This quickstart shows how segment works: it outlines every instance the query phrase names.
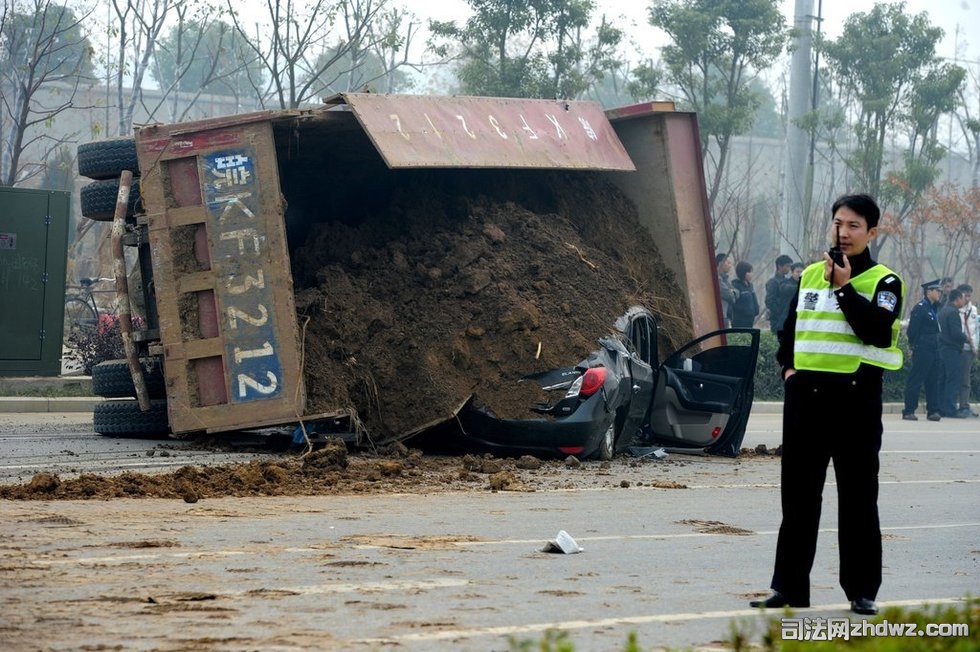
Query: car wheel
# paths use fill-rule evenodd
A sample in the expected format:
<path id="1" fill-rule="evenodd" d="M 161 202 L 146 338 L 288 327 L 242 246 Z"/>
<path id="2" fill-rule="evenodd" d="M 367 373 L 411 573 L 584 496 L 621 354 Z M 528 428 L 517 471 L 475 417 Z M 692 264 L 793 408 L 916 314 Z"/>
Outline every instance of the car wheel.
<path id="1" fill-rule="evenodd" d="M 616 421 L 614 418 L 610 423 L 602 438 L 596 457 L 602 461 L 609 461 L 613 459 L 615 451 L 616 429 Z"/>

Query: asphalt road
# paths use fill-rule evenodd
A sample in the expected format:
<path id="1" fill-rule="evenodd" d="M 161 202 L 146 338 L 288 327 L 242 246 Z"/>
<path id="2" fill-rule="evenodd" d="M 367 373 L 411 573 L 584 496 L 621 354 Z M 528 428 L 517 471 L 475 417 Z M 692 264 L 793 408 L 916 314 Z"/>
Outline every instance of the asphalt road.
<path id="1" fill-rule="evenodd" d="M 747 600 L 766 592 L 779 522 L 778 461 L 771 459 L 672 458 L 669 477 L 687 489 L 660 489 L 651 485 L 585 490 L 207 500 L 195 504 L 158 500 L 0 502 L 4 534 L 0 554 L 0 648 L 5 650 L 98 648 L 177 650 L 304 649 L 369 650 L 509 650 L 552 629 L 565 631 L 578 650 L 622 650 L 632 631 L 642 648 L 710 646 L 728 638 L 732 622 L 759 640 L 765 616 L 747 607 Z M 954 602 L 978 593 L 980 546 L 980 420 L 906 421 L 887 414 L 879 496 L 886 564 L 879 604 L 902 606 Z M 813 607 L 795 612 L 799 616 L 850 617 L 836 578 L 836 498 L 831 473 L 813 575 Z M 754 414 L 744 446 L 779 445 L 779 414 Z M 559 530 L 566 530 L 585 550 L 569 555 L 540 552 Z M 0 452 L 6 465 L 11 444 L 9 414 L 0 417 Z M 65 437 L 86 437 L 66 424 Z"/>
<path id="2" fill-rule="evenodd" d="M 56 473 L 63 478 L 71 478 L 83 473 L 108 474 L 114 475 L 126 471 L 150 473 L 157 471 L 170 471 L 189 464 L 225 464 L 277 457 L 274 453 L 264 454 L 253 452 L 265 448 L 257 445 L 261 438 L 238 436 L 239 452 L 203 446 L 192 440 L 184 441 L 163 437 L 155 439 L 121 438 L 100 436 L 94 432 L 91 413 L 0 413 L 0 485 L 27 482 L 38 470 Z"/>

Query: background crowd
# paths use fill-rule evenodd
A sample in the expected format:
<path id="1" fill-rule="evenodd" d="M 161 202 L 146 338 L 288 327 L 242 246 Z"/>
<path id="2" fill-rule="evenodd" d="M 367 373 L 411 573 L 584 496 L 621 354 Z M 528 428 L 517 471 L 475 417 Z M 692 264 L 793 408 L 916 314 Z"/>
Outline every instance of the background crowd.
<path id="1" fill-rule="evenodd" d="M 972 302 L 973 287 L 966 283 L 956 285 L 952 278 L 946 277 L 922 284 L 923 298 L 915 305 L 910 297 L 911 313 L 903 326 L 909 345 L 905 364 L 909 369 L 905 386 L 903 420 L 918 420 L 916 413 L 921 395 L 925 394 L 926 418 L 932 422 L 945 418 L 970 418 L 979 416 L 970 405 L 971 371 L 980 349 L 980 329 L 978 325 L 978 310 Z M 765 282 L 763 302 L 759 301 L 753 282 L 754 266 L 745 260 L 734 264 L 727 252 L 716 255 L 718 281 L 726 327 L 751 327 L 766 325 L 778 339 L 805 265 L 784 253 L 774 260 L 774 274 Z M 728 278 L 734 267 L 735 279 Z"/>

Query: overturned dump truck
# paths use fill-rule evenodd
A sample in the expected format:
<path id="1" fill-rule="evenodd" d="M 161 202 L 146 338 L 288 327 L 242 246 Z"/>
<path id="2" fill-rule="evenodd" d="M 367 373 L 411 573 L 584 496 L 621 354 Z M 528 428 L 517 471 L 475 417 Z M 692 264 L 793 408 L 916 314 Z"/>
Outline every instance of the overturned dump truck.
<path id="1" fill-rule="evenodd" d="M 535 450 L 607 458 L 635 440 L 736 452 L 751 405 L 758 332 L 723 331 L 695 117 L 664 104 L 643 104 L 607 111 L 589 102 L 346 93 L 327 99 L 323 107 L 263 112 L 136 128 L 135 137 L 79 145 L 79 173 L 95 180 L 82 189 L 82 213 L 93 219 L 112 220 L 118 293 L 143 319 L 136 329 L 120 311 L 128 359 L 105 362 L 93 369 L 93 388 L 108 400 L 96 407 L 95 430 L 105 435 L 166 432 L 174 436 L 280 427 L 316 434 L 348 433 L 358 443 L 455 438 L 451 428 L 483 428 L 460 441 L 483 442 L 490 450 L 521 452 L 522 420 L 561 420 L 581 391 L 601 392 L 590 404 L 596 440 Z M 621 350 L 615 370 L 589 388 L 587 370 L 610 358 L 588 354 L 600 348 Z M 612 401 L 605 391 L 612 381 L 633 399 Z M 562 370 L 563 380 L 538 386 L 525 380 L 554 377 L 548 370 Z M 622 327 L 624 315 L 644 314 L 643 326 Z M 557 389 L 564 397 L 555 406 L 541 399 Z M 507 445 L 495 446 L 495 432 L 507 430 Z M 614 329 L 619 343 L 595 344 Z M 125 270 L 136 267 L 141 280 L 130 284 Z"/>

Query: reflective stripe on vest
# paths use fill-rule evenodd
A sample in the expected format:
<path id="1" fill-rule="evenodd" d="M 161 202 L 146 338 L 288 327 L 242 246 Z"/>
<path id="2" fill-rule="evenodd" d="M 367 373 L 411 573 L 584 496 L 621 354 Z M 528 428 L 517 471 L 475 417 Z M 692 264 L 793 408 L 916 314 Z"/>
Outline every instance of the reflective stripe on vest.
<path id="1" fill-rule="evenodd" d="M 902 363 L 902 353 L 897 345 L 900 326 L 900 320 L 896 318 L 892 326 L 891 342 L 889 348 L 880 348 L 863 343 L 855 334 L 838 305 L 836 294 L 830 290 L 830 283 L 823 278 L 824 262 L 817 262 L 806 268 L 800 280 L 795 337 L 794 364 L 797 369 L 841 373 L 852 373 L 863 363 L 893 370 L 901 369 Z M 879 264 L 849 280 L 850 284 L 862 296 L 871 301 L 880 280 L 893 272 L 883 265 Z M 904 301 L 904 287 L 899 281 L 895 290 L 900 292 Z"/>

